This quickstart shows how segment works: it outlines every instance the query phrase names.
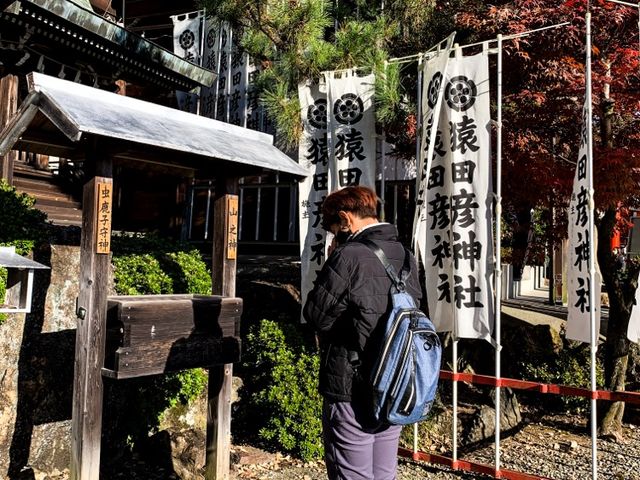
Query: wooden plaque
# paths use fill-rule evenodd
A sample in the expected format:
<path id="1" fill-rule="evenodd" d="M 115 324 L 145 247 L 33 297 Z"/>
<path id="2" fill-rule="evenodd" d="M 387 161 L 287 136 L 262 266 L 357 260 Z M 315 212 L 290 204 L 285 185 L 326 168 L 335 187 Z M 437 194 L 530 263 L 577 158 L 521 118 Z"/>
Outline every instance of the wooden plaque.
<path id="1" fill-rule="evenodd" d="M 109 254 L 110 250 L 112 211 L 112 183 L 103 183 L 97 182 L 96 185 L 97 217 L 96 234 L 96 253 L 101 254 Z"/>
<path id="2" fill-rule="evenodd" d="M 234 195 L 229 195 L 227 198 L 227 211 L 228 213 L 227 228 L 226 259 L 237 259 L 238 227 L 238 197 Z"/>

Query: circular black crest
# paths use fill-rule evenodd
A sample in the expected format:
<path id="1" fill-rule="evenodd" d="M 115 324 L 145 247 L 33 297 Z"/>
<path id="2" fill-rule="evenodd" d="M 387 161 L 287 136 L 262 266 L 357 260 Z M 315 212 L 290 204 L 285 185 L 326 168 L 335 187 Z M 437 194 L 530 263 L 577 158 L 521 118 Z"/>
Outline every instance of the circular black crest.
<path id="1" fill-rule="evenodd" d="M 313 104 L 308 107 L 307 112 L 307 118 L 310 124 L 314 127 L 320 129 L 327 129 L 327 99 L 318 99 Z"/>
<path id="2" fill-rule="evenodd" d="M 443 77 L 441 73 L 437 72 L 432 78 L 429 84 L 428 89 L 427 98 L 428 102 L 428 106 L 432 109 L 434 108 L 437 102 L 438 94 L 442 83 Z"/>
<path id="3" fill-rule="evenodd" d="M 348 93 L 343 95 L 337 100 L 334 103 L 333 112 L 337 122 L 346 125 L 351 125 L 357 123 L 362 119 L 364 112 L 364 105 L 361 99 L 356 94 Z"/>
<path id="4" fill-rule="evenodd" d="M 471 107 L 475 102 L 477 94 L 477 88 L 475 82 L 465 76 L 458 76 L 451 79 L 447 85 L 445 91 L 445 98 L 449 106 L 456 111 L 465 111 Z"/>
<path id="5" fill-rule="evenodd" d="M 179 39 L 180 44 L 182 48 L 186 50 L 190 48 L 194 45 L 195 41 L 195 37 L 194 33 L 190 30 L 185 30 L 180 34 Z"/>
<path id="6" fill-rule="evenodd" d="M 217 33 L 216 28 L 212 28 L 208 31 L 206 39 L 207 47 L 211 49 L 215 44 Z"/>

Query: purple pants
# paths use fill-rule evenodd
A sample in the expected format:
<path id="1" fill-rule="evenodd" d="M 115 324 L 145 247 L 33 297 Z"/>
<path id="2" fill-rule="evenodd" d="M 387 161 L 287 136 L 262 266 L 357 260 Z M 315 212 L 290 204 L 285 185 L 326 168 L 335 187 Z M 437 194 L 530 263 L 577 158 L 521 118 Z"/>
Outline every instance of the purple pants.
<path id="1" fill-rule="evenodd" d="M 397 453 L 401 426 L 386 426 L 370 432 L 364 430 L 356 419 L 352 406 L 347 402 L 329 402 L 325 400 L 323 404 L 323 432 L 325 452 L 325 461 L 329 480 L 395 480 L 397 468 Z"/>

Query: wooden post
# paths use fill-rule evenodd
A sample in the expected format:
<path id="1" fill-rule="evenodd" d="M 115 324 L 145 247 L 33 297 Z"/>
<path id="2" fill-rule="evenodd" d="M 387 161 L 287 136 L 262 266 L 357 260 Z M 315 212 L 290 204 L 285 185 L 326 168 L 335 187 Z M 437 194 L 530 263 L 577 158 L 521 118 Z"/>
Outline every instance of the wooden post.
<path id="1" fill-rule="evenodd" d="M 231 396 L 233 365 L 227 364 L 209 369 L 208 407 L 206 453 L 206 468 L 205 479 L 210 480 L 229 480 L 231 433 Z M 236 274 L 236 258 L 238 223 L 238 195 L 225 195 L 216 200 L 214 207 L 214 232 L 212 266 L 213 288 L 213 295 L 235 296 Z"/>
<path id="2" fill-rule="evenodd" d="M 110 260 L 109 249 L 110 245 L 111 199 L 109 194 L 112 190 L 111 160 L 103 156 L 96 158 L 95 170 L 105 177 L 95 177 L 84 186 L 81 241 L 80 274 L 80 289 L 77 305 L 78 324 L 76 338 L 72 417 L 71 480 L 99 480 L 103 394 L 103 385 L 101 373 L 104 358 L 108 281 L 110 270 Z M 94 146 L 93 155 L 105 155 Z"/>
<path id="3" fill-rule="evenodd" d="M 17 110 L 18 106 L 18 77 L 13 75 L 8 75 L 0 78 L 0 132 L 10 120 Z M 11 185 L 13 182 L 13 166 L 16 155 L 14 151 L 10 151 L 4 156 L 0 156 L 0 179 L 5 179 Z"/>

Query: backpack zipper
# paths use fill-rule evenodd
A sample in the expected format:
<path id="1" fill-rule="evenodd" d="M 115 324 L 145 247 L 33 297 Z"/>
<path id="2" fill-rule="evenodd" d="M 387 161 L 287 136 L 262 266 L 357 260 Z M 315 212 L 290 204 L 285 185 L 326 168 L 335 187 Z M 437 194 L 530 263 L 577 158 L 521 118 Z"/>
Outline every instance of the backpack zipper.
<path id="1" fill-rule="evenodd" d="M 373 379 L 373 384 L 375 385 L 379 382 L 380 378 L 383 368 L 386 364 L 390 346 L 394 336 L 400 324 L 405 318 L 408 314 L 411 319 L 411 314 L 420 310 L 414 309 L 410 310 L 403 311 L 397 319 L 392 329 L 387 338 L 380 361 L 375 372 Z"/>
<path id="2" fill-rule="evenodd" d="M 406 401 L 404 405 L 401 405 L 399 409 L 399 413 L 403 414 L 408 416 L 415 405 L 415 380 L 416 370 L 415 366 L 416 362 L 416 358 L 415 346 L 412 341 L 411 346 L 411 350 L 413 358 L 411 377 L 408 386 L 409 392 L 409 396 Z M 407 395 L 406 389 L 402 399 L 404 399 Z"/>
<path id="3" fill-rule="evenodd" d="M 403 347 L 403 353 L 402 360 L 400 365 L 404 365 L 407 359 L 409 352 L 412 352 L 415 358 L 415 353 L 413 341 L 414 335 L 425 333 L 435 334 L 435 331 L 429 328 L 417 328 L 408 330 L 407 342 L 408 344 Z M 400 373 L 400 369 L 398 367 L 391 392 L 391 398 L 396 398 L 401 382 Z M 410 381 L 406 388 L 412 388 L 411 397 L 404 407 L 399 409 L 399 413 L 403 414 L 407 414 L 411 412 L 406 412 L 415 394 L 415 383 Z M 414 377 L 415 379 L 415 372 L 412 372 Z M 415 369 L 415 366 L 411 367 Z"/>

